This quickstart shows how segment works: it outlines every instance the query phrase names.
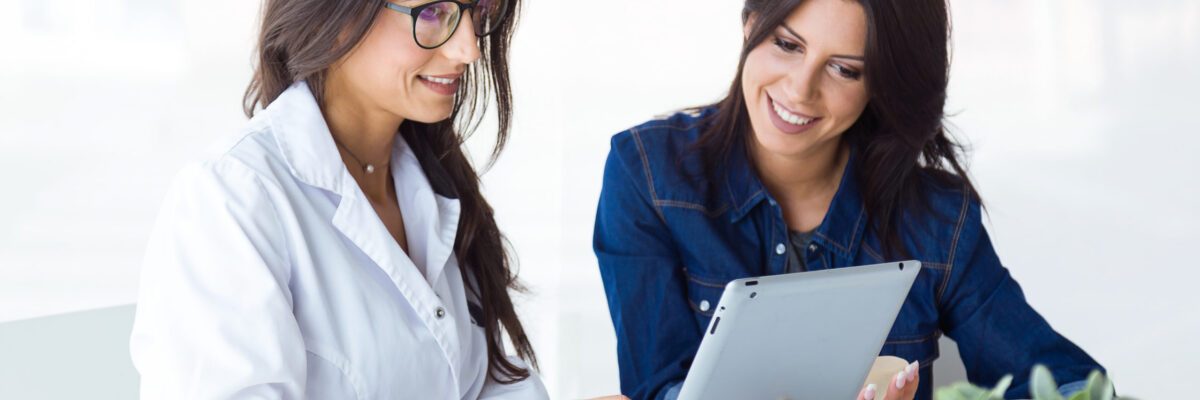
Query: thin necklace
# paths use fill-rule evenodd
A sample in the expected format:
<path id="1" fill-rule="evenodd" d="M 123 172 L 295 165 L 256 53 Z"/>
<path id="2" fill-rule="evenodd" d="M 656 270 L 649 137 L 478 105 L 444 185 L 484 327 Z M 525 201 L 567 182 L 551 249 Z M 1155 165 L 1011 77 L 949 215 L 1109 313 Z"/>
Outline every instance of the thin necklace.
<path id="1" fill-rule="evenodd" d="M 366 174 L 372 174 L 375 170 L 375 166 L 370 163 L 365 163 L 358 157 L 339 140 L 335 135 L 331 135 L 336 145 L 342 149 L 354 159 L 354 160 Z"/>

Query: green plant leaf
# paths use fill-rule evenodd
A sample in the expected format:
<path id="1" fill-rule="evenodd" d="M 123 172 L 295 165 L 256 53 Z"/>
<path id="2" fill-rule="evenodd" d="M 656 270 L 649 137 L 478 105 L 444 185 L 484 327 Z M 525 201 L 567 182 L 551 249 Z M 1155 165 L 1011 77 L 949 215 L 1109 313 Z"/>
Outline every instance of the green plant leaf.
<path id="1" fill-rule="evenodd" d="M 966 384 L 957 386 L 957 388 L 966 398 L 973 399 L 986 399 L 988 392 L 984 389 L 970 384 Z"/>
<path id="2" fill-rule="evenodd" d="M 934 396 L 934 400 L 970 400 L 962 393 L 956 389 L 952 387 L 943 387 L 936 390 Z"/>
<path id="3" fill-rule="evenodd" d="M 987 389 L 981 388 L 966 382 L 958 382 L 949 386 L 938 389 L 935 394 L 935 400 L 988 400 L 992 399 Z"/>
<path id="4" fill-rule="evenodd" d="M 1048 368 L 1038 363 L 1033 369 L 1031 376 L 1031 394 L 1034 400 L 1063 400 L 1063 397 L 1059 394 L 1057 385 Z"/>
<path id="5" fill-rule="evenodd" d="M 1087 391 L 1080 391 L 1071 395 L 1068 399 L 1069 400 L 1091 400 Z"/>
<path id="6" fill-rule="evenodd" d="M 1010 386 L 1014 377 L 1010 374 L 1004 376 L 989 393 L 989 396 L 993 398 L 1003 399 L 1004 394 Z"/>
<path id="7" fill-rule="evenodd" d="M 1113 394 L 1113 386 L 1111 380 L 1098 370 L 1093 370 L 1089 375 L 1086 388 L 1083 390 L 1088 393 L 1091 400 L 1112 400 Z"/>

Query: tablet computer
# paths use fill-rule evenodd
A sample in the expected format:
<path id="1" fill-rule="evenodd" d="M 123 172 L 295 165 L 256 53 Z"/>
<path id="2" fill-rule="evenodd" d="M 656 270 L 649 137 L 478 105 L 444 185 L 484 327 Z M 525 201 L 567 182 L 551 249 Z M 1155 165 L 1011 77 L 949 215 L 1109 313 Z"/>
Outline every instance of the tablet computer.
<path id="1" fill-rule="evenodd" d="M 921 266 L 917 260 L 853 267 L 732 280 L 727 284 L 687 375 L 679 396 L 679 400 L 738 399 L 855 399 L 896 318 Z"/>

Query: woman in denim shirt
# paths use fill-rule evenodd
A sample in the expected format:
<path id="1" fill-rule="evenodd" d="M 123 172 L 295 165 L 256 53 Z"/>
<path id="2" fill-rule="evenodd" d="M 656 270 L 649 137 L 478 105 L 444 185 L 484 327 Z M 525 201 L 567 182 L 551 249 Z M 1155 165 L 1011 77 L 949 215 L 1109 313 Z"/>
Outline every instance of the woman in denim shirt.
<path id="1" fill-rule="evenodd" d="M 1020 288 L 1001 263 L 981 222 L 981 201 L 961 164 L 961 149 L 947 134 L 942 123 L 948 76 L 948 15 L 944 1 L 747 0 L 743 14 L 745 40 L 737 75 L 726 97 L 717 103 L 648 122 L 613 136 L 596 222 L 594 244 L 617 337 L 622 392 L 636 399 L 674 398 L 678 391 L 726 282 L 737 278 L 916 259 L 924 264 L 880 353 L 917 362 L 916 374 L 896 376 L 887 398 L 931 399 L 931 364 L 938 356 L 937 340 L 944 333 L 957 341 L 970 381 L 990 385 L 1008 373 L 1015 376 L 1006 398 L 1029 396 L 1029 373 L 1035 364 L 1047 364 L 1066 393 L 1078 388 L 1091 370 L 1103 368 L 1077 346 L 1056 332 L 1025 300 Z M 859 398 L 875 397 L 865 389 Z"/>

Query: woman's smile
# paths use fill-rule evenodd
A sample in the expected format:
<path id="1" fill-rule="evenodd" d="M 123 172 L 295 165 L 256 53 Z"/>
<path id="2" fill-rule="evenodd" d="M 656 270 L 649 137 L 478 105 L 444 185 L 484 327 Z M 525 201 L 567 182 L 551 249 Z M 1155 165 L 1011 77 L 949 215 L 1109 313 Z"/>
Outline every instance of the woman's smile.
<path id="1" fill-rule="evenodd" d="M 462 74 L 450 74 L 448 75 L 419 75 L 418 80 L 431 90 L 440 95 L 447 96 L 452 96 L 457 92 Z"/>
<path id="2" fill-rule="evenodd" d="M 806 131 L 813 127 L 822 119 L 818 117 L 808 115 L 794 111 L 777 103 L 774 98 L 767 94 L 768 100 L 766 103 L 769 110 L 764 111 L 770 115 L 770 119 L 773 125 L 781 132 L 787 134 L 798 134 Z"/>

